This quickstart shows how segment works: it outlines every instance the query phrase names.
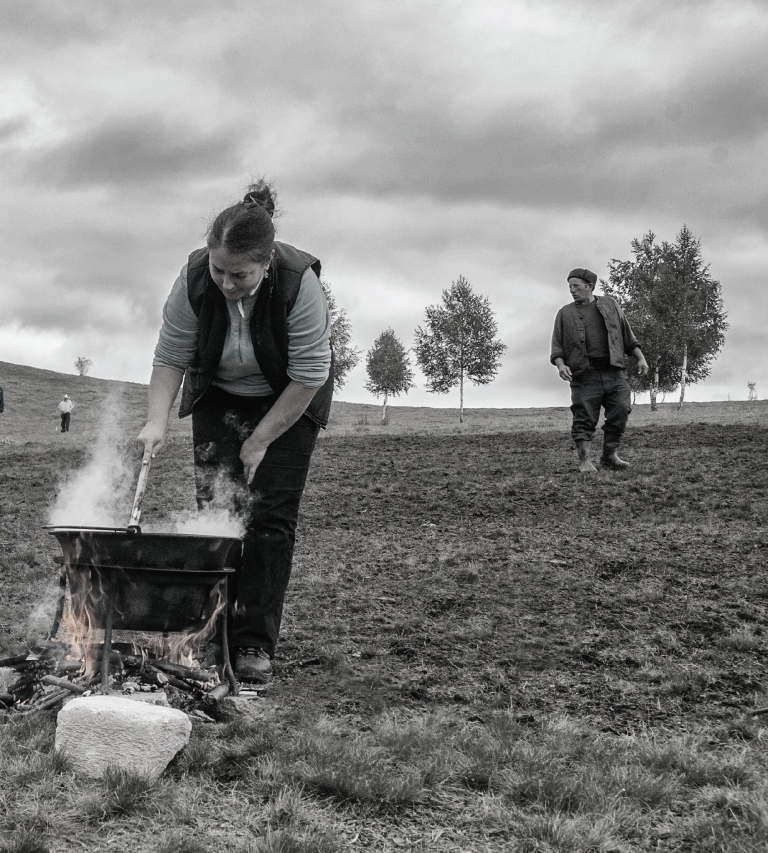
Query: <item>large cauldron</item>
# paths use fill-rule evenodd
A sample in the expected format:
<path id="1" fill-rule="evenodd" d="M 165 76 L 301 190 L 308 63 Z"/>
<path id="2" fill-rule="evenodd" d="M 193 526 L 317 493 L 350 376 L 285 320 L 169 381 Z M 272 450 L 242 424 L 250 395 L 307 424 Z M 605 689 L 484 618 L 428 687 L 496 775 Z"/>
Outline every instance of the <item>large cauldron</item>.
<path id="1" fill-rule="evenodd" d="M 144 533 L 135 528 L 80 528 L 51 526 L 46 529 L 58 539 L 63 551 L 63 577 L 69 588 L 76 609 L 84 608 L 93 627 L 110 627 L 139 631 L 194 631 L 207 622 L 216 603 L 213 594 L 216 586 L 238 566 L 241 540 L 237 538 L 207 535 Z"/>
<path id="2" fill-rule="evenodd" d="M 190 571 L 215 570 L 238 565 L 241 542 L 238 538 L 220 536 L 142 532 L 139 528 L 79 528 L 63 526 L 48 526 L 47 530 L 58 539 L 64 553 L 64 565 L 104 565 L 128 567 L 179 569 Z"/>

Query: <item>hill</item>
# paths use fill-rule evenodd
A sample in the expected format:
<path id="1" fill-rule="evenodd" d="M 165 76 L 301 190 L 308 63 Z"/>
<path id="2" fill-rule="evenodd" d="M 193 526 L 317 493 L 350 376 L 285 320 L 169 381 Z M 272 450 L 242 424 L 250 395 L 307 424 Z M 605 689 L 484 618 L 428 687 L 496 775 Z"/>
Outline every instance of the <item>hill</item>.
<path id="1" fill-rule="evenodd" d="M 75 446 L 91 443 L 109 424 L 127 442 L 131 441 L 142 427 L 146 414 L 147 385 L 68 374 L 0 361 L 0 382 L 5 394 L 5 412 L 0 418 L 0 441 L 7 444 L 67 442 Z M 381 407 L 377 404 L 363 404 L 334 400 L 329 427 L 321 436 L 407 433 L 416 434 L 516 432 L 522 430 L 551 430 L 567 433 L 570 426 L 570 413 L 567 406 L 544 408 L 466 408 L 464 425 L 459 423 L 457 410 L 448 408 L 388 406 L 388 423 L 381 424 Z M 687 423 L 768 424 L 768 400 L 754 402 L 738 401 L 731 402 L 687 403 L 679 413 L 674 403 L 662 404 L 658 412 L 651 412 L 648 404 L 635 406 L 629 426 L 660 425 L 678 425 Z M 60 435 L 57 406 L 64 393 L 69 393 L 75 404 L 70 434 Z M 172 415 L 169 431 L 170 438 L 191 435 L 191 419 L 180 421 Z"/>

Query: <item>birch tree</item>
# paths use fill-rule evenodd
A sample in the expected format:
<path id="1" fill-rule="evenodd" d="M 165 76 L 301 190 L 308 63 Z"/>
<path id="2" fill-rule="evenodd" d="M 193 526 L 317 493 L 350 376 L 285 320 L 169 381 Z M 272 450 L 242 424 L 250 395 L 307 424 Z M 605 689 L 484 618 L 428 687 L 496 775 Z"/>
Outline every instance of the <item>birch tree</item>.
<path id="1" fill-rule="evenodd" d="M 366 357 L 366 371 L 369 378 L 364 387 L 376 397 L 383 396 L 382 423 L 386 420 L 388 398 L 397 396 L 401 393 L 407 393 L 410 388 L 414 387 L 413 376 L 407 351 L 390 327 L 378 336 Z"/>
<path id="2" fill-rule="evenodd" d="M 344 310 L 338 307 L 329 282 L 321 277 L 320 284 L 328 305 L 331 320 L 330 341 L 333 354 L 334 382 L 334 387 L 337 391 L 345 384 L 348 374 L 360 361 L 362 356 L 361 351 L 351 344 L 352 333 L 351 324 Z"/>
<path id="3" fill-rule="evenodd" d="M 720 283 L 712 279 L 701 255 L 700 243 L 685 224 L 673 243 L 656 243 L 654 232 L 649 232 L 640 240 L 632 240 L 634 261 L 611 260 L 609 280 L 601 282 L 604 292 L 615 297 L 623 309 L 642 347 L 650 368 L 648 378 L 637 377 L 630 359 L 628 378 L 638 390 L 650 390 L 652 411 L 656 409 L 656 397 L 659 392 L 669 393 L 680 387 L 679 409 L 683 406 L 686 386 L 703 380 L 709 375 L 712 362 L 723 346 L 728 326 L 722 300 Z"/>
<path id="4" fill-rule="evenodd" d="M 428 391 L 435 393 L 446 393 L 458 385 L 460 393 L 459 420 L 463 423 L 464 405 L 464 386 L 466 379 L 477 385 L 487 385 L 496 377 L 501 356 L 508 347 L 495 337 L 498 331 L 496 321 L 488 299 L 474 293 L 471 285 L 462 275 L 442 295 L 442 305 L 427 306 L 425 326 L 416 328 L 414 350 L 418 364 L 426 377 Z"/>
<path id="5" fill-rule="evenodd" d="M 700 241 L 694 237 L 687 225 L 683 225 L 673 245 L 669 264 L 677 296 L 678 310 L 672 319 L 675 326 L 681 364 L 680 369 L 680 394 L 678 410 L 682 408 L 687 385 L 700 381 L 709 375 L 712 361 L 723 346 L 728 326 L 722 300 L 720 282 L 713 280 L 709 274 L 709 266 L 704 264 L 701 254 Z"/>
<path id="6" fill-rule="evenodd" d="M 642 239 L 632 241 L 633 261 L 610 260 L 609 269 L 609 280 L 600 280 L 603 291 L 618 301 L 639 341 L 650 369 L 646 375 L 638 374 L 636 360 L 628 355 L 627 376 L 631 388 L 635 393 L 650 392 L 651 411 L 657 411 L 657 395 L 673 392 L 678 387 L 679 366 L 666 304 L 670 287 L 666 253 L 669 248 L 667 244 L 660 245 L 655 242 L 655 234 L 649 231 Z"/>

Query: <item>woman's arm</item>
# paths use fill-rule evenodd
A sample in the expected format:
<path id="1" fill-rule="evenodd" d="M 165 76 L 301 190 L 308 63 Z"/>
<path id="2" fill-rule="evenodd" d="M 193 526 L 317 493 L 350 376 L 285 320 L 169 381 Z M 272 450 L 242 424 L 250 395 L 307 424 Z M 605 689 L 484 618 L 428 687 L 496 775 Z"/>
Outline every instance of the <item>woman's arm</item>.
<path id="1" fill-rule="evenodd" d="M 143 456 L 143 462 L 148 462 L 150 458 L 154 458 L 163 445 L 170 411 L 178 393 L 184 374 L 178 370 L 171 368 L 157 365 L 153 367 L 148 394 L 148 421 L 137 438 L 137 444 Z"/>
<path id="2" fill-rule="evenodd" d="M 252 482 L 256 471 L 264 456 L 269 445 L 293 425 L 300 418 L 319 389 L 315 388 L 307 388 L 292 380 L 247 440 L 243 443 L 240 454 L 240 458 L 244 466 L 244 473 L 248 483 Z"/>

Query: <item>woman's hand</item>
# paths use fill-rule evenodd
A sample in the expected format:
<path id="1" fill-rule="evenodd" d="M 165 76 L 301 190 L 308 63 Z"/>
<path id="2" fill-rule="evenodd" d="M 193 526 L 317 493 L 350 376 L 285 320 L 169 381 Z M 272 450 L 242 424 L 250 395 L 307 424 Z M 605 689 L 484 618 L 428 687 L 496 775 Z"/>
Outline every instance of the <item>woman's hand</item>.
<path id="1" fill-rule="evenodd" d="M 149 420 L 137 437 L 137 446 L 142 455 L 143 462 L 154 458 L 164 444 L 166 431 L 165 426 Z"/>
<path id="2" fill-rule="evenodd" d="M 244 475 L 249 485 L 251 484 L 255 475 L 256 471 L 266 452 L 268 445 L 261 442 L 255 438 L 255 432 L 242 444 L 240 455 L 240 459 L 244 467 Z"/>

